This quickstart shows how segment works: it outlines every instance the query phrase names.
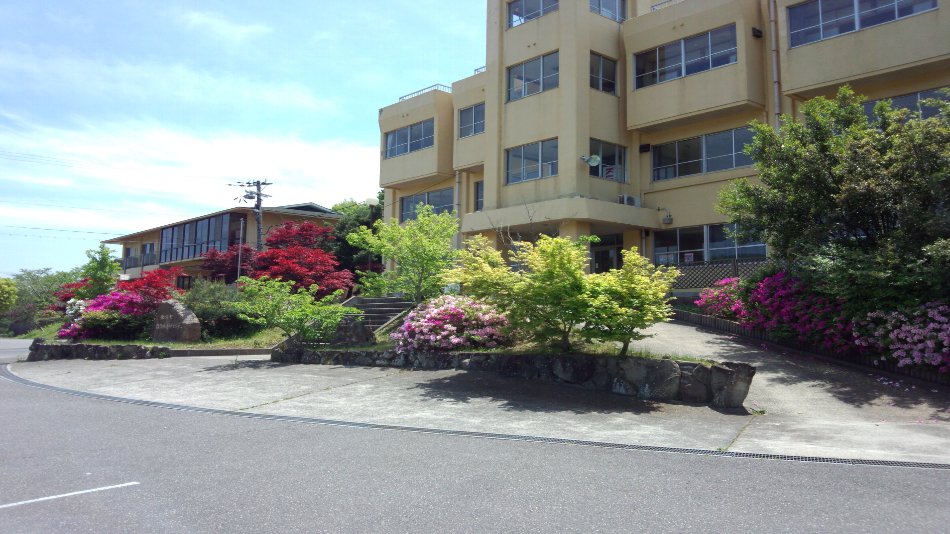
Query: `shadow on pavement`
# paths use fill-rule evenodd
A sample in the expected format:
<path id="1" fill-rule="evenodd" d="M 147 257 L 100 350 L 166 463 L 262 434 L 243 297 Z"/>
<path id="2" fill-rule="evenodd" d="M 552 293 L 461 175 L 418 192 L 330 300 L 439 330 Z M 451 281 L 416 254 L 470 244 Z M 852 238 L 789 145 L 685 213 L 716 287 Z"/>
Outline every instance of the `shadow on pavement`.
<path id="1" fill-rule="evenodd" d="M 639 414 L 662 411 L 663 404 L 596 391 L 590 391 L 558 385 L 537 383 L 513 377 L 505 377 L 478 371 L 469 371 L 420 382 L 413 387 L 422 390 L 421 396 L 426 399 L 462 403 L 467 403 L 474 400 L 484 400 L 499 404 L 504 410 L 538 412 L 568 412 L 576 414 L 593 413 L 609 414 L 614 413 Z"/>
<path id="2" fill-rule="evenodd" d="M 241 360 L 226 364 L 218 365 L 204 368 L 199 372 L 223 372 L 247 369 L 257 370 L 264 369 L 273 369 L 287 366 L 292 364 L 278 362 L 274 362 L 267 360 Z"/>
<path id="3" fill-rule="evenodd" d="M 938 384 L 932 384 L 910 378 L 903 378 L 882 374 L 871 368 L 852 368 L 831 359 L 773 345 L 725 336 L 720 332 L 697 328 L 699 332 L 710 335 L 706 344 L 715 349 L 711 351 L 715 358 L 754 364 L 761 375 L 766 375 L 770 382 L 783 385 L 799 384 L 822 389 L 840 401 L 858 407 L 880 404 L 906 409 L 917 409 L 928 406 L 934 409 L 932 418 L 950 422 L 950 389 Z"/>

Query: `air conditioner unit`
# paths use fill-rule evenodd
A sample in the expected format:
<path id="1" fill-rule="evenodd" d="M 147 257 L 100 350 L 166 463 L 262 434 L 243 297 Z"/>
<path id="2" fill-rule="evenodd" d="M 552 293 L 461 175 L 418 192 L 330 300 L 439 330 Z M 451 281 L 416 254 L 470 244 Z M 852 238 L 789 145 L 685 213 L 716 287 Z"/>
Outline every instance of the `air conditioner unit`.
<path id="1" fill-rule="evenodd" d="M 627 205 L 636 207 L 640 207 L 640 200 L 638 196 L 634 195 L 619 195 L 618 200 L 619 203 Z"/>

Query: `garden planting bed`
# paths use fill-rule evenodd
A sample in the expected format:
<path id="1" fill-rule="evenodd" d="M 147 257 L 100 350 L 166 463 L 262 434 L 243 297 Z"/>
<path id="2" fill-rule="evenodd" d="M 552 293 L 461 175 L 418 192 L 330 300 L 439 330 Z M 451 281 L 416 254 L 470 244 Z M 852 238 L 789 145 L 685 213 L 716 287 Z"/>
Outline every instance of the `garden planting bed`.
<path id="1" fill-rule="evenodd" d="M 420 370 L 453 369 L 490 372 L 529 380 L 607 392 L 657 401 L 681 401 L 690 403 L 707 404 L 722 408 L 741 408 L 755 372 L 755 367 L 742 363 L 724 362 L 709 366 L 694 362 L 636 357 L 564 355 L 499 354 L 482 352 L 428 353 L 418 352 L 398 353 L 394 350 L 325 349 L 297 346 L 276 349 L 272 354 L 271 361 L 286 363 L 390 367 Z"/>

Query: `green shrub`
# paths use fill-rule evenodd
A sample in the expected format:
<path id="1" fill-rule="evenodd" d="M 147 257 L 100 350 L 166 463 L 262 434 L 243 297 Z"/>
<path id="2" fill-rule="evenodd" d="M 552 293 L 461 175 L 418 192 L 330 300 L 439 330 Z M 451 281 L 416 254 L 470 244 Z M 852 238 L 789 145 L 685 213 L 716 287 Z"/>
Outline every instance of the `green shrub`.
<path id="1" fill-rule="evenodd" d="M 281 329 L 287 336 L 299 335 L 304 340 L 326 341 L 334 334 L 343 317 L 348 314 L 361 315 L 361 311 L 355 308 L 345 307 L 338 303 L 342 290 L 317 300 L 318 289 L 316 284 L 305 290 L 293 291 L 294 282 L 277 280 L 264 277 L 257 279 L 242 277 L 239 281 L 244 298 L 238 305 L 242 319 L 264 327 Z"/>
<path id="2" fill-rule="evenodd" d="M 153 321 L 151 316 L 124 314 L 110 310 L 94 311 L 84 313 L 82 317 L 82 337 L 86 338 L 101 339 L 128 340 L 138 339 L 145 336 Z"/>
<path id="3" fill-rule="evenodd" d="M 181 299 L 182 303 L 197 316 L 201 324 L 204 337 L 213 338 L 222 338 L 244 336 L 252 334 L 262 329 L 262 326 L 241 317 L 241 310 L 239 304 L 245 299 L 242 293 L 237 287 L 218 282 L 214 282 L 202 279 L 196 279 L 193 286 Z"/>

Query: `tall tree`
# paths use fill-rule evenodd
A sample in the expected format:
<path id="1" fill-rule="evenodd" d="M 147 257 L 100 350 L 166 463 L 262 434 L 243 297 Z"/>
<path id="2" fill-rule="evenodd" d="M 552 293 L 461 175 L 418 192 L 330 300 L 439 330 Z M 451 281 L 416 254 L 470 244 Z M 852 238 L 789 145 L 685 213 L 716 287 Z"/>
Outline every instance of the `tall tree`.
<path id="1" fill-rule="evenodd" d="M 320 298 L 340 290 L 348 290 L 352 285 L 353 276 L 351 271 L 339 269 L 339 263 L 332 253 L 325 250 L 333 240 L 331 228 L 306 222 L 286 222 L 270 231 L 266 239 L 268 249 L 257 254 L 254 278 L 266 276 L 271 278 L 293 282 L 294 291 L 302 291 L 316 285 L 315 295 Z"/>
<path id="2" fill-rule="evenodd" d="M 452 240 L 458 231 L 457 217 L 451 213 L 434 214 L 431 206 L 420 204 L 417 210 L 417 218 L 401 224 L 395 220 L 389 222 L 377 221 L 374 226 L 375 233 L 364 225 L 346 237 L 350 244 L 370 251 L 387 260 L 392 260 L 395 265 L 381 274 L 360 272 L 363 276 L 361 284 L 365 291 L 370 294 L 402 293 L 418 302 L 441 293 L 441 273 L 451 267 L 456 255 Z"/>
<path id="3" fill-rule="evenodd" d="M 80 276 L 87 280 L 87 284 L 76 292 L 76 298 L 87 299 L 110 292 L 117 280 L 120 270 L 120 264 L 112 251 L 104 244 L 100 244 L 99 249 L 92 249 L 85 251 L 88 261 L 80 269 Z"/>
<path id="4" fill-rule="evenodd" d="M 334 239 L 331 244 L 332 250 L 340 263 L 341 268 L 353 271 L 361 270 L 377 272 L 381 270 L 381 259 L 372 252 L 350 244 L 346 237 L 351 233 L 356 232 L 362 225 L 372 229 L 376 222 L 382 218 L 382 204 L 384 200 L 383 190 L 380 190 L 377 196 L 379 205 L 373 206 L 366 202 L 358 202 L 354 200 L 347 200 L 332 206 L 332 210 L 343 215 L 334 227 Z"/>

